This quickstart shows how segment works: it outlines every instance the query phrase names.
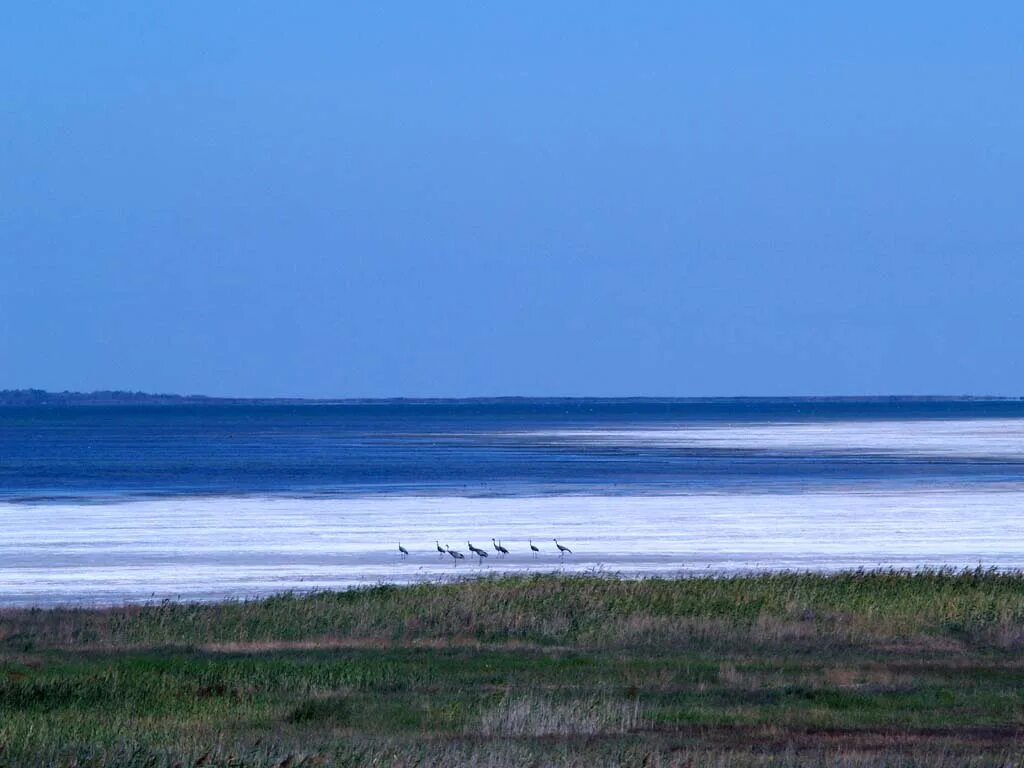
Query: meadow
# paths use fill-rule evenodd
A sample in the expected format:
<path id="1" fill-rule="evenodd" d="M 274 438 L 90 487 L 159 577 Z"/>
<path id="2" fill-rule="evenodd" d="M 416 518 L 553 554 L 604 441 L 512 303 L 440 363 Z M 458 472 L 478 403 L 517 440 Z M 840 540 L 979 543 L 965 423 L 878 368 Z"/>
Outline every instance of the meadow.
<path id="1" fill-rule="evenodd" d="M 252 602 L 0 610 L 0 765 L 7 766 L 448 766 L 1004 766 L 1024 763 L 1024 574 L 982 571 L 795 573 L 715 578 L 625 580 L 607 576 L 517 576 L 281 596 Z"/>

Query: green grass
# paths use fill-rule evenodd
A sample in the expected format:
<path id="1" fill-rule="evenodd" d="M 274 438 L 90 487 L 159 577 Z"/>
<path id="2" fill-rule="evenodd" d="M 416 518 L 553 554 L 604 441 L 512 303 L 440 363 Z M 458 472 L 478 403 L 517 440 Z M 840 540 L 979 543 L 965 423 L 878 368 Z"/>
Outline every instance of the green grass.
<path id="1" fill-rule="evenodd" d="M 455 766 L 786 765 L 799 766 L 1024 765 L 1024 574 L 975 572 L 891 572 L 632 581 L 598 577 L 534 576 L 368 589 L 206 605 L 165 604 L 107 609 L 0 610 L 0 766 L 217 766 L 380 765 Z"/>

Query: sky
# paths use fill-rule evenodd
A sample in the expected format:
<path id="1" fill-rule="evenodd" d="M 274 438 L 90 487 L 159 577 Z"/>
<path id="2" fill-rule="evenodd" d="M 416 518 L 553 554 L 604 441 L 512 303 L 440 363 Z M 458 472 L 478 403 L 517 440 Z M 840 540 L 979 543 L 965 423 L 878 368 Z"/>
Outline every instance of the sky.
<path id="1" fill-rule="evenodd" d="M 0 11 L 0 387 L 319 397 L 527 395 L 675 396 L 938 394 L 1024 395 L 1024 5 L 1016 2 L 591 2 L 226 2 L 6 3 Z"/>

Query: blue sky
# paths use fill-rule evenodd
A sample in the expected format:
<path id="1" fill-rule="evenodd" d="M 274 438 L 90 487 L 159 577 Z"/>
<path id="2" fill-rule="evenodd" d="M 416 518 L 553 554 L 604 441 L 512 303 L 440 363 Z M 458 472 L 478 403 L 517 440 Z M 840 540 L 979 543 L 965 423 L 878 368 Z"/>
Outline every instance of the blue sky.
<path id="1" fill-rule="evenodd" d="M 118 388 L 234 395 L 377 396 L 549 395 L 1024 394 L 1024 357 L 1019 353 L 1024 269 L 1024 7 L 1017 3 L 564 2 L 314 3 L 10 3 L 0 15 L 0 387 Z"/>

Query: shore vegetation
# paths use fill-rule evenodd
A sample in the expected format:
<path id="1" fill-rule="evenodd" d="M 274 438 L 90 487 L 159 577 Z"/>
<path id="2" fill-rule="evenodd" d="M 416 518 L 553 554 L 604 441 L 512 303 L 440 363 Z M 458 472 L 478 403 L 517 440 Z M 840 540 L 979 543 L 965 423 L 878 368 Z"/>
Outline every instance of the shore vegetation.
<path id="1" fill-rule="evenodd" d="M 980 571 L 870 572 L 631 580 L 599 575 L 520 576 L 285 595 L 247 602 L 0 610 L 0 766 L 196 766 L 648 766 L 1004 766 L 1024 763 L 1024 574 Z"/>

